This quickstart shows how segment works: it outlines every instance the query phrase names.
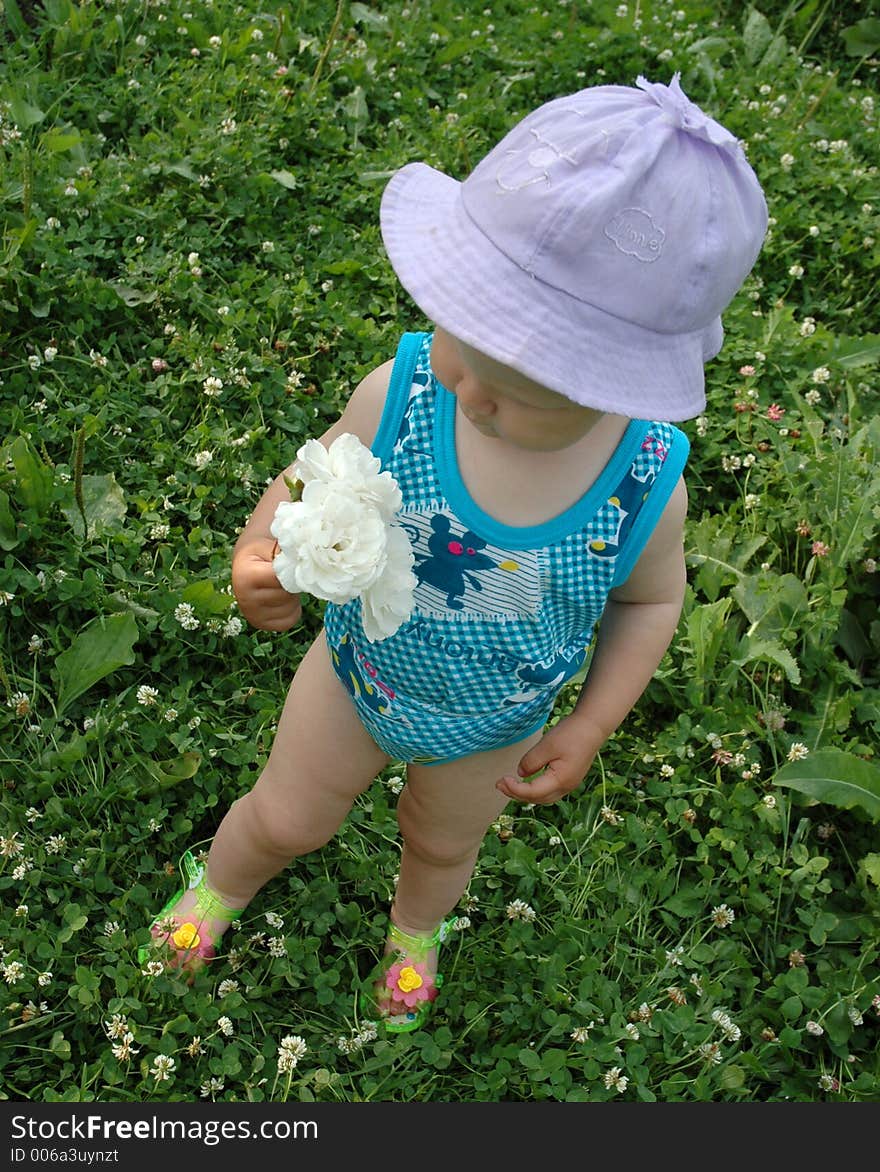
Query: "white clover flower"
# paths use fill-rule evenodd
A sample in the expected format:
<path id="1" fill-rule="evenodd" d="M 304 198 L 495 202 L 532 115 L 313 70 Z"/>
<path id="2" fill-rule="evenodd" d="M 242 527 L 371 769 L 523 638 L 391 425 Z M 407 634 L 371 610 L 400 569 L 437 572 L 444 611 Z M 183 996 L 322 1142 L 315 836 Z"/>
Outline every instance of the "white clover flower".
<path id="1" fill-rule="evenodd" d="M 278 1069 L 280 1073 L 288 1073 L 294 1070 L 300 1059 L 307 1053 L 307 1045 L 300 1036 L 288 1035 L 281 1042 L 278 1048 Z"/>
<path id="2" fill-rule="evenodd" d="M 137 690 L 136 695 L 137 703 L 143 706 L 150 706 L 155 705 L 159 694 L 157 689 L 148 685 L 140 685 Z"/>
<path id="3" fill-rule="evenodd" d="M 731 908 L 723 903 L 712 909 L 711 916 L 712 921 L 715 926 L 721 928 L 726 927 L 733 923 L 735 918 L 735 914 Z"/>
<path id="4" fill-rule="evenodd" d="M 24 717 L 29 714 L 31 710 L 31 700 L 27 693 L 18 691 L 11 694 L 7 701 L 7 705 L 15 710 L 16 715 Z"/>
<path id="5" fill-rule="evenodd" d="M 221 1016 L 217 1021 L 218 1029 L 226 1036 L 232 1036 L 234 1032 L 234 1027 L 232 1021 L 226 1016 Z"/>
<path id="6" fill-rule="evenodd" d="M 272 565 L 281 585 L 292 593 L 305 592 L 340 605 L 360 596 L 362 603 L 362 621 L 368 641 L 378 641 L 394 633 L 411 612 L 416 581 L 412 568 L 414 557 L 408 537 L 394 521 L 403 499 L 391 473 L 380 471 L 381 463 L 353 434 L 346 433 L 336 438 L 328 450 L 318 440 L 309 440 L 299 449 L 292 473 L 301 487 L 299 499 L 279 502 L 270 529 L 279 546 Z"/>
<path id="7" fill-rule="evenodd" d="M 155 1056 L 152 1064 L 151 1073 L 155 1078 L 157 1083 L 163 1081 L 169 1081 L 175 1069 L 176 1065 L 174 1058 L 165 1054 L 160 1054 Z"/>
<path id="8" fill-rule="evenodd" d="M 808 756 L 809 750 L 807 746 L 800 742 L 794 742 L 790 747 L 787 754 L 787 761 L 792 762 L 802 760 Z"/>
<path id="9" fill-rule="evenodd" d="M 733 1021 L 729 1014 L 725 1010 L 717 1009 L 712 1012 L 711 1016 L 713 1021 L 721 1031 L 725 1040 L 735 1042 L 740 1040 L 741 1034 L 741 1030 Z"/>
<path id="10" fill-rule="evenodd" d="M 614 1067 L 605 1073 L 604 1078 L 604 1084 L 607 1089 L 612 1089 L 620 1093 L 624 1092 L 628 1085 L 629 1080 L 627 1076 L 623 1075 L 620 1067 Z"/>
<path id="11" fill-rule="evenodd" d="M 179 603 L 174 611 L 174 617 L 183 628 L 187 630 L 193 630 L 198 629 L 200 622 L 195 614 L 194 609 L 190 603 Z"/>
<path id="12" fill-rule="evenodd" d="M 119 1042 L 111 1047 L 111 1051 L 116 1059 L 121 1062 L 128 1061 L 140 1051 L 133 1049 L 134 1036 L 128 1031 Z M 152 1073 L 156 1074 L 155 1069 Z"/>
<path id="13" fill-rule="evenodd" d="M 515 899 L 506 906 L 505 912 L 506 916 L 509 920 L 519 919 L 527 922 L 532 922 L 536 917 L 536 913 L 532 907 L 520 899 Z"/>
<path id="14" fill-rule="evenodd" d="M 24 844 L 18 840 L 19 831 L 15 830 L 9 836 L 0 836 L 0 857 L 8 857 L 12 858 L 16 857 L 22 853 L 24 849 Z"/>
<path id="15" fill-rule="evenodd" d="M 233 992 L 238 991 L 239 987 L 238 981 L 231 979 L 225 979 L 219 983 L 217 991 L 218 996 L 222 998 Z"/>
<path id="16" fill-rule="evenodd" d="M 108 1037 L 112 1039 L 118 1039 L 124 1036 L 128 1029 L 127 1018 L 121 1014 L 114 1014 L 109 1021 L 105 1021 L 103 1024 Z"/>
<path id="17" fill-rule="evenodd" d="M 0 970 L 6 983 L 10 985 L 23 978 L 25 974 L 25 970 L 23 964 L 18 961 L 13 961 L 0 965 Z"/>

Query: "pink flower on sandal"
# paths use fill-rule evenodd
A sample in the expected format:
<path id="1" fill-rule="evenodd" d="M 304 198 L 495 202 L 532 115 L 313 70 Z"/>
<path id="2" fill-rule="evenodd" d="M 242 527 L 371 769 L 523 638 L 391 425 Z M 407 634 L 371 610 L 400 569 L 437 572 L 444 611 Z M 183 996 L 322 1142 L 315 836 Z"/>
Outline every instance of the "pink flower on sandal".
<path id="1" fill-rule="evenodd" d="M 425 1001 L 433 1002 L 436 998 L 438 991 L 433 979 L 428 975 L 424 964 L 408 962 L 397 962 L 390 967 L 386 977 L 386 988 L 390 990 L 392 1003 L 402 1003 L 410 1010 L 420 1002 Z"/>

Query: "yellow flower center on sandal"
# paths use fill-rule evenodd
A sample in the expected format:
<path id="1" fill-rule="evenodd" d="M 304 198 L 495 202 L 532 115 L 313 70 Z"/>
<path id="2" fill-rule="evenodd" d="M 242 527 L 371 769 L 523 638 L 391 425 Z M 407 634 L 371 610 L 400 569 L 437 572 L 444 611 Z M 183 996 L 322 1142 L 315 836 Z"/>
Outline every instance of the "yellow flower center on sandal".
<path id="1" fill-rule="evenodd" d="M 424 984 L 423 979 L 419 973 L 411 966 L 405 966 L 400 971 L 398 978 L 398 987 L 402 992 L 407 993 L 419 988 Z"/>
<path id="2" fill-rule="evenodd" d="M 196 927 L 192 922 L 187 922 L 183 924 L 172 934 L 171 939 L 175 947 L 179 949 L 188 949 L 197 948 L 200 943 L 200 937 Z"/>

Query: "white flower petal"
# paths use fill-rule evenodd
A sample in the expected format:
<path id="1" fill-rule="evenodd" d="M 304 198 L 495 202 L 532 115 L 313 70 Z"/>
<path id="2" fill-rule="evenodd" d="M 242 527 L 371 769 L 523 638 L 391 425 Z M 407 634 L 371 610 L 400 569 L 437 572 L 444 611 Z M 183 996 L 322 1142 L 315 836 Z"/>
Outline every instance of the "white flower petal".
<path id="1" fill-rule="evenodd" d="M 381 461 L 352 433 L 342 433 L 327 449 L 319 440 L 308 440 L 298 451 L 293 473 L 303 485 L 300 500 L 279 503 L 269 529 L 280 547 L 272 564 L 281 585 L 291 593 L 302 591 L 339 605 L 361 596 L 365 633 L 372 642 L 395 632 L 411 611 L 416 580 L 412 572 L 414 558 L 407 535 L 393 521 L 402 504 L 401 491 L 390 473 L 381 471 Z"/>

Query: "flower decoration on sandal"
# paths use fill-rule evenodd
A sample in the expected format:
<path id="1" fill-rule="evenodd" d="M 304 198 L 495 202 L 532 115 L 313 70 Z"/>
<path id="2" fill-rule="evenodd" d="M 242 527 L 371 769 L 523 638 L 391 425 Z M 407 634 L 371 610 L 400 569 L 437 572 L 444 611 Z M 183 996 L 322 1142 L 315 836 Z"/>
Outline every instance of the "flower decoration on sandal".
<path id="1" fill-rule="evenodd" d="M 421 1002 L 433 1002 L 439 993 L 433 979 L 428 975 L 424 964 L 409 962 L 397 962 L 390 967 L 386 976 L 386 987 L 390 992 L 392 1005 L 404 1005 L 408 1009 L 414 1008 Z"/>
<path id="2" fill-rule="evenodd" d="M 183 970 L 191 980 L 197 968 L 216 957 L 218 943 L 224 927 L 240 919 L 244 908 L 230 908 L 207 884 L 204 866 L 197 862 L 188 849 L 179 861 L 184 883 L 154 920 L 150 928 L 151 942 L 138 950 L 138 960 L 144 966 L 157 956 L 156 950 L 163 950 L 158 954 L 167 968 Z M 194 905 L 179 917 L 173 912 L 186 891 L 195 891 Z"/>
<path id="3" fill-rule="evenodd" d="M 182 950 L 197 950 L 201 943 L 201 938 L 198 932 L 196 925 L 190 922 L 185 922 L 178 927 L 171 935 L 171 941 L 176 948 Z"/>

